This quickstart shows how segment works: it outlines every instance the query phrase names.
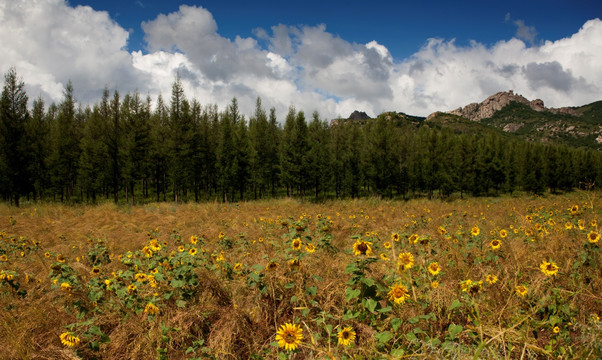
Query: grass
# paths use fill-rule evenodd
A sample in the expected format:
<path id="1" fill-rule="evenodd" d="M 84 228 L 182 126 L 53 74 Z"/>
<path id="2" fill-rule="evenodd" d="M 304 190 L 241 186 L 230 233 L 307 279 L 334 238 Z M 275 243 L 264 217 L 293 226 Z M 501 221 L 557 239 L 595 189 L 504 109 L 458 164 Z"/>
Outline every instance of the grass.
<path id="1" fill-rule="evenodd" d="M 310 204 L 289 200 L 227 204 L 151 204 L 132 208 L 107 204 L 94 206 L 32 205 L 17 209 L 0 204 L 0 359 L 274 359 L 472 358 L 503 359 L 590 358 L 602 357 L 602 310 L 600 253 L 597 238 L 600 212 L 595 193 L 576 192 L 548 197 L 484 198 L 447 202 L 420 200 L 402 202 L 371 199 Z M 302 334 L 277 341 L 276 335 L 285 323 L 287 331 Z M 400 267 L 398 258 L 408 252 L 414 260 Z M 339 340 L 344 329 L 349 342 Z"/>

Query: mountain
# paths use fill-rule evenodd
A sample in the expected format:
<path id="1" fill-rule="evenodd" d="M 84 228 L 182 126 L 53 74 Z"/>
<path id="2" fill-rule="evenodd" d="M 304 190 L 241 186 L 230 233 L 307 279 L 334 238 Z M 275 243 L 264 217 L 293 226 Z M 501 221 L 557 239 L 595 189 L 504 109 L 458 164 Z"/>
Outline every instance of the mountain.
<path id="1" fill-rule="evenodd" d="M 491 128 L 496 129 L 510 135 L 533 141 L 545 143 L 556 143 L 579 147 L 583 146 L 602 150 L 602 101 L 596 102 L 579 107 L 547 108 L 541 99 L 529 100 L 511 90 L 507 92 L 499 92 L 489 97 L 480 103 L 473 103 L 460 108 L 443 113 L 437 112 L 430 115 L 426 118 L 427 123 L 436 124 L 452 128 L 456 131 L 465 132 L 473 132 Z"/>

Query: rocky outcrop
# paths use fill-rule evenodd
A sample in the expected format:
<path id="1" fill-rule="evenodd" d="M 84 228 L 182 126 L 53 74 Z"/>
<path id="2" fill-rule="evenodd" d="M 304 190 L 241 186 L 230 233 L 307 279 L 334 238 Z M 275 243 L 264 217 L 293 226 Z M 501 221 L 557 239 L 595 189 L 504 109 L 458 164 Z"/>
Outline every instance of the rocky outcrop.
<path id="1" fill-rule="evenodd" d="M 363 120 L 370 119 L 370 118 L 365 112 L 361 112 L 356 110 L 349 116 L 348 120 Z"/>
<path id="2" fill-rule="evenodd" d="M 541 99 L 537 99 L 530 101 L 521 95 L 519 94 L 515 94 L 513 90 L 505 92 L 499 92 L 489 97 L 480 103 L 473 103 L 448 112 L 448 113 L 464 117 L 471 120 L 476 121 L 492 117 L 494 113 L 502 109 L 511 102 L 517 102 L 527 105 L 534 110 L 539 112 L 544 111 L 549 111 L 555 113 L 569 114 L 575 116 L 580 116 L 574 109 L 570 108 L 547 109 Z"/>

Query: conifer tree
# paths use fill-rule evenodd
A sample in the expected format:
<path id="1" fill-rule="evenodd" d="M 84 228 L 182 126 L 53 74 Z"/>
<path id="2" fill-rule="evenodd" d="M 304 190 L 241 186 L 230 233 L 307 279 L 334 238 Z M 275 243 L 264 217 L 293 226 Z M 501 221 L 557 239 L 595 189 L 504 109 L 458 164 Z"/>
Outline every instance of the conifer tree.
<path id="1" fill-rule="evenodd" d="M 0 100 L 0 173 L 0 177 L 5 197 L 9 197 L 14 204 L 18 207 L 20 203 L 20 197 L 33 190 L 30 173 L 30 143 L 26 131 L 26 125 L 29 120 L 29 113 L 27 107 L 28 97 L 25 91 L 23 82 L 18 79 L 15 68 L 11 68 L 5 76 L 5 80 Z"/>

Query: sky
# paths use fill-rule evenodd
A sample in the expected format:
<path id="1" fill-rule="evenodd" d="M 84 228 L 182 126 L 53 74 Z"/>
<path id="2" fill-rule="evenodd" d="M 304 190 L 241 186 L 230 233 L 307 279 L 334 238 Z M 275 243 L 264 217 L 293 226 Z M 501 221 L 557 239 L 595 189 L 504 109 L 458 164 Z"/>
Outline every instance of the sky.
<path id="1" fill-rule="evenodd" d="M 136 91 L 155 100 L 160 93 L 168 101 L 176 75 L 181 78 L 187 98 L 196 98 L 202 105 L 216 104 L 222 109 L 236 96 L 242 114 L 251 115 L 258 96 L 266 108 L 274 107 L 281 121 L 291 105 L 308 113 L 318 110 L 322 118 L 346 117 L 355 110 L 364 111 L 373 117 L 384 111 L 398 111 L 425 117 L 435 111 L 445 111 L 483 100 L 496 92 L 512 90 L 530 99 L 541 98 L 548 107 L 578 106 L 602 99 L 602 4 L 599 0 L 543 1 L 538 0 L 493 2 L 475 1 L 325 1 L 307 0 L 296 2 L 263 0 L 249 1 L 71 0 L 0 0 L 0 71 L 4 74 L 13 66 L 26 84 L 30 99 L 41 97 L 48 103 L 61 101 L 65 85 L 72 80 L 76 100 L 84 106 L 98 102 L 105 87 L 124 93 Z"/>

